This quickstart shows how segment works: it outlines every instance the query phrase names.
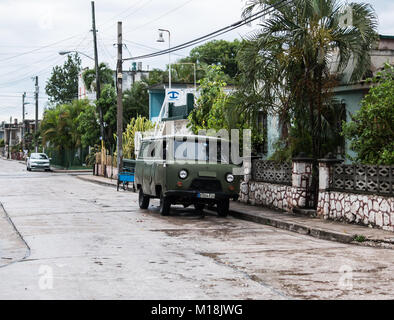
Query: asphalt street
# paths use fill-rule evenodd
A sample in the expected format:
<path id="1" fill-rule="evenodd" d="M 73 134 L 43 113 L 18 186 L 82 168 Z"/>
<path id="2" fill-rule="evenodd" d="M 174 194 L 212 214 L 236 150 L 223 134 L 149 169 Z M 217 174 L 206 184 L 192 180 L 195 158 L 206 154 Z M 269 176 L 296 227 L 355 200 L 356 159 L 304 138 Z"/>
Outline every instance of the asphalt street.
<path id="1" fill-rule="evenodd" d="M 19 162 L 0 159 L 0 204 L 0 239 L 0 299 L 394 299 L 394 251 L 390 249 L 372 248 L 321 240 L 298 234 L 233 218 L 221 218 L 210 212 L 203 218 L 192 208 L 175 207 L 169 217 L 161 217 L 158 211 L 158 200 L 153 200 L 148 210 L 139 210 L 137 194 L 87 182 L 65 173 L 40 172 L 27 172 L 25 166 Z"/>

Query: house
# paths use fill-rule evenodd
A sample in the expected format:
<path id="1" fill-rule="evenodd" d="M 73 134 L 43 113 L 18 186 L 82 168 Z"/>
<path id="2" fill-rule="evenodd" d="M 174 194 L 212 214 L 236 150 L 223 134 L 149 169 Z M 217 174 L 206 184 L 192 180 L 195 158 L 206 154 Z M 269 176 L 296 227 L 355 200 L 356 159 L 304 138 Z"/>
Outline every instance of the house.
<path id="1" fill-rule="evenodd" d="M 361 105 L 361 101 L 368 92 L 371 84 L 366 82 L 365 79 L 356 83 L 350 83 L 350 72 L 353 66 L 349 66 L 345 71 L 340 85 L 334 88 L 334 98 L 339 101 L 346 111 L 346 121 L 351 121 L 351 115 L 360 109 Z M 385 62 L 394 65 L 394 36 L 383 35 L 379 35 L 379 41 L 374 49 L 370 52 L 371 60 L 371 69 L 368 75 L 372 76 L 383 69 Z M 345 142 L 345 152 L 354 158 L 355 153 L 349 149 L 349 144 Z"/>
<path id="2" fill-rule="evenodd" d="M 4 139 L 4 131 L 5 123 L 3 120 L 0 124 L 0 139 Z"/>
<path id="3" fill-rule="evenodd" d="M 194 102 L 196 94 L 196 88 L 194 84 L 188 83 L 171 83 L 171 90 L 166 82 L 152 86 L 148 88 L 149 100 L 149 119 L 158 126 L 160 126 L 159 132 L 155 132 L 155 134 L 171 134 L 183 132 L 184 133 L 190 133 L 190 131 L 187 127 L 187 118 L 194 107 Z"/>
<path id="4" fill-rule="evenodd" d="M 25 120 L 24 125 L 15 118 L 13 122 L 7 123 L 3 121 L 0 125 L 0 138 L 4 139 L 5 145 L 9 145 L 12 146 L 16 145 L 22 141 L 23 133 L 26 137 L 26 134 L 33 133 L 35 125 L 35 120 Z"/>
<path id="5" fill-rule="evenodd" d="M 135 82 L 140 81 L 144 78 L 149 77 L 149 70 L 142 70 L 142 64 L 138 62 L 138 67 L 133 64 L 132 70 L 126 70 L 122 71 L 122 90 L 123 92 L 127 90 L 131 89 L 131 87 Z M 78 78 L 78 99 L 87 99 L 91 102 L 96 101 L 96 95 L 95 91 L 90 89 L 91 88 L 86 88 L 82 75 L 86 68 L 79 73 Z M 113 80 L 115 84 L 116 78 L 116 72 L 117 71 L 113 70 Z"/>
<path id="6" fill-rule="evenodd" d="M 188 121 L 187 119 L 190 113 L 193 109 L 198 95 L 198 90 L 195 83 L 171 83 L 171 90 L 167 83 L 161 83 L 148 88 L 149 98 L 149 119 L 155 123 L 161 123 L 162 128 L 161 133 L 169 134 L 182 133 L 191 133 L 190 129 L 187 128 Z M 224 92 L 227 93 L 234 91 L 235 87 L 230 85 L 223 88 Z"/>
<path id="7" fill-rule="evenodd" d="M 343 108 L 343 120 L 350 121 L 352 115 L 361 108 L 361 101 L 368 92 L 371 84 L 366 82 L 364 79 L 356 83 L 350 83 L 350 76 L 354 66 L 350 63 L 342 75 L 339 85 L 333 89 L 333 98 L 340 104 L 340 108 Z M 394 36 L 383 35 L 379 35 L 379 40 L 375 47 L 370 51 L 371 61 L 371 70 L 368 71 L 369 76 L 376 75 L 377 72 L 383 69 L 385 62 L 394 65 Z M 260 155 L 263 158 L 269 158 L 275 151 L 275 144 L 280 138 L 280 124 L 277 116 L 273 115 L 264 115 L 262 114 L 257 121 L 264 132 L 266 140 L 266 144 Z M 353 157 L 355 153 L 349 149 L 349 144 L 344 140 L 344 150 L 338 150 L 338 156 L 345 153 Z M 339 123 L 337 127 L 341 127 Z"/>

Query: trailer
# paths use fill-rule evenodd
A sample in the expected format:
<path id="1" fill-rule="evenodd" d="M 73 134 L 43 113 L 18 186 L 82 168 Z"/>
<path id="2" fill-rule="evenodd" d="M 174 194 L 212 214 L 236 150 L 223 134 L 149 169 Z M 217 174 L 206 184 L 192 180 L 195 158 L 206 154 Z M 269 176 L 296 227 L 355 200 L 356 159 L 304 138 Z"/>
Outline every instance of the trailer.
<path id="1" fill-rule="evenodd" d="M 128 190 L 129 186 L 129 182 L 130 184 L 131 182 L 134 193 L 136 190 L 134 180 L 135 168 L 136 160 L 128 159 L 123 159 L 123 168 L 122 172 L 118 173 L 117 186 L 117 191 L 119 191 L 119 186 L 121 186 L 123 190 Z"/>

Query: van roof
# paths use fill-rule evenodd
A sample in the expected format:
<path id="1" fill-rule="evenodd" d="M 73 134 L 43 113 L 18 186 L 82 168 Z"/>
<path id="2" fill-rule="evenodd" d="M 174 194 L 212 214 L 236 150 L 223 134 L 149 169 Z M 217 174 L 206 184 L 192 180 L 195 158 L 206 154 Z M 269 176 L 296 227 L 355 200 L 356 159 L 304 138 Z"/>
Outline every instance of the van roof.
<path id="1" fill-rule="evenodd" d="M 155 137 L 151 137 L 143 138 L 142 141 L 159 140 L 165 139 L 184 138 L 197 139 L 195 138 L 202 139 L 217 140 L 221 140 L 228 141 L 227 139 L 219 138 L 221 137 L 209 136 L 181 134 L 173 134 L 171 135 L 164 135 Z"/>

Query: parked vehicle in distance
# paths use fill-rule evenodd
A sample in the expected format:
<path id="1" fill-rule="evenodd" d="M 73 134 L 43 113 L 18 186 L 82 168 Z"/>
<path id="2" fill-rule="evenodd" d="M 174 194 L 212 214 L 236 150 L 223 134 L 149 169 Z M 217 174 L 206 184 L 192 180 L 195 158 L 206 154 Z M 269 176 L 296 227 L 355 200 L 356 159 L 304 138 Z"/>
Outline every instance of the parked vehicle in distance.
<path id="1" fill-rule="evenodd" d="M 231 163 L 228 156 L 222 150 L 223 140 L 229 146 L 229 142 L 219 138 L 202 136 L 174 135 L 144 139 L 141 143 L 141 147 L 137 159 L 135 169 L 135 185 L 139 192 L 139 206 L 143 209 L 148 209 L 150 198 L 160 198 L 160 214 L 169 216 L 171 204 L 181 204 L 185 207 L 192 205 L 202 213 L 205 205 L 216 207 L 219 216 L 227 216 L 229 211 L 229 200 L 238 198 L 239 193 L 240 177 L 233 174 L 233 168 L 238 167 Z M 216 159 L 211 159 L 214 153 Z"/>
<path id="2" fill-rule="evenodd" d="M 51 159 L 44 153 L 31 153 L 31 154 L 27 159 L 26 163 L 27 171 L 31 171 L 33 169 L 43 169 L 46 171 L 50 171 L 50 161 Z"/>

